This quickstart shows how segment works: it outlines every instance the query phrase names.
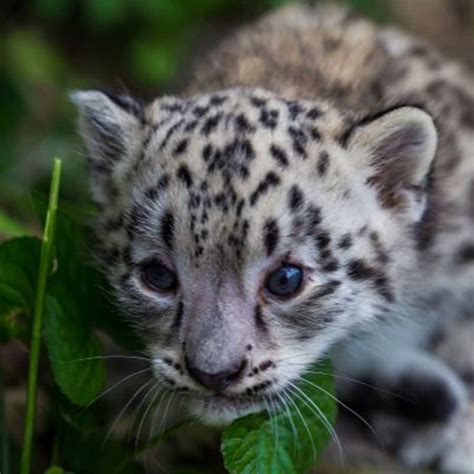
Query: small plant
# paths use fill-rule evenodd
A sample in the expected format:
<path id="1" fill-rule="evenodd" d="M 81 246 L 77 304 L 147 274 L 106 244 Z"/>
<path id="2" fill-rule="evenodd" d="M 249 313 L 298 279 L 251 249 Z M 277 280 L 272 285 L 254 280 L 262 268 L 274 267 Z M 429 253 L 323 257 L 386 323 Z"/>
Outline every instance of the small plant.
<path id="1" fill-rule="evenodd" d="M 102 345 L 96 334 L 98 330 L 107 334 L 126 350 L 137 351 L 141 347 L 133 332 L 110 305 L 106 296 L 106 283 L 91 263 L 87 246 L 87 231 L 80 217 L 83 213 L 76 209 L 67 209 L 57 213 L 61 163 L 57 160 L 54 167 L 49 202 L 45 211 L 46 217 L 42 240 L 32 237 L 15 237 L 0 243 L 0 344 L 16 338 L 30 347 L 27 402 L 21 459 L 21 473 L 39 472 L 35 459 L 35 417 L 39 367 L 51 375 L 42 379 L 41 389 L 48 401 L 47 415 L 53 440 L 50 450 L 48 474 L 60 474 L 64 472 L 128 474 L 143 472 L 138 459 L 140 455 L 154 448 L 178 429 L 186 429 L 186 420 L 145 444 L 132 447 L 115 439 L 108 439 L 104 421 L 94 409 L 95 399 L 108 395 L 104 388 L 106 371 Z M 267 412 L 248 416 L 235 421 L 222 432 L 221 450 L 224 465 L 229 473 L 296 474 L 307 472 L 317 460 L 334 430 L 335 407 L 330 366 L 324 361 L 289 388 L 279 400 L 268 400 Z M 0 395 L 0 428 L 2 445 L 0 470 L 1 474 L 17 473 L 15 449 L 7 434 L 3 401 Z M 13 236 L 21 232 L 20 227 L 8 222 L 8 228 L 0 229 L 5 235 L 13 228 Z M 200 472 L 198 466 L 191 472 Z"/>

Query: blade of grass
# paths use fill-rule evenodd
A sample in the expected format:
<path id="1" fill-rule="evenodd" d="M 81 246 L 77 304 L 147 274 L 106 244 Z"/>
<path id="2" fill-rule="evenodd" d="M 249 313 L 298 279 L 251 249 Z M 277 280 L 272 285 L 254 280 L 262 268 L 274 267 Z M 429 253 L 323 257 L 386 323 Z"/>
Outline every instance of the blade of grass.
<path id="1" fill-rule="evenodd" d="M 50 265 L 57 207 L 61 172 L 61 160 L 56 158 L 54 164 L 50 189 L 49 201 L 41 247 L 39 270 L 34 310 L 34 315 L 30 351 L 27 396 L 27 403 L 24 427 L 23 446 L 21 458 L 21 474 L 29 474 L 31 467 L 32 447 L 35 419 L 37 385 L 39 360 L 41 344 L 42 323 L 46 286 Z"/>

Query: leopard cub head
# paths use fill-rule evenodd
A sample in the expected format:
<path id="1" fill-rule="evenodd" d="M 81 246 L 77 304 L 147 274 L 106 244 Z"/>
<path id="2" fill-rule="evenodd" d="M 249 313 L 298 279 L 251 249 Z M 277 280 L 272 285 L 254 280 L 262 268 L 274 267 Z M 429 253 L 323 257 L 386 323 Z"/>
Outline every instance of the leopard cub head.
<path id="1" fill-rule="evenodd" d="M 401 286 L 408 281 L 414 253 L 416 228 L 425 213 L 429 172 L 436 148 L 437 134 L 431 116 L 416 107 L 402 106 L 366 118 L 357 118 L 323 101 L 290 101 L 264 90 L 236 88 L 191 98 L 162 97 L 145 106 L 128 97 L 115 97 L 99 91 L 78 91 L 71 96 L 80 109 L 80 127 L 89 155 L 93 196 L 100 209 L 95 235 L 102 266 L 114 289 L 119 309 L 133 322 L 147 346 L 156 376 L 167 389 L 181 392 L 191 412 L 209 422 L 223 422 L 264 407 L 269 402 L 285 400 L 304 371 L 344 337 L 390 314 L 390 308 L 399 303 Z"/>

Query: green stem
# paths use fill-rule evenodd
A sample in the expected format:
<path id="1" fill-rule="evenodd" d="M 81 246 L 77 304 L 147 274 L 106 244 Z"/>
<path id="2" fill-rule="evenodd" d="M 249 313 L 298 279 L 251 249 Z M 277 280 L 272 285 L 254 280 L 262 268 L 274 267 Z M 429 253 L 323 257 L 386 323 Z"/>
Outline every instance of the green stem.
<path id="1" fill-rule="evenodd" d="M 53 172 L 51 181 L 49 201 L 41 247 L 39 270 L 35 303 L 33 324 L 30 351 L 27 396 L 27 402 L 20 473 L 23 474 L 29 474 L 31 467 L 32 448 L 35 420 L 37 385 L 39 360 L 40 354 L 43 312 L 47 279 L 49 274 L 55 223 L 59 190 L 61 170 L 61 160 L 55 158 L 54 163 Z"/>

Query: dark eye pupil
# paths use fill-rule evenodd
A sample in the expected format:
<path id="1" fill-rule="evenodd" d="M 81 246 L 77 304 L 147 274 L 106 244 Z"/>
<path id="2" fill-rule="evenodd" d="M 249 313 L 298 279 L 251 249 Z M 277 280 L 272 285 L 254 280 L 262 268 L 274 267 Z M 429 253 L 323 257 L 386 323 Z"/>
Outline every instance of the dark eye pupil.
<path id="1" fill-rule="evenodd" d="M 291 265 L 283 265 L 269 275 L 266 283 L 266 287 L 269 292 L 277 296 L 290 296 L 297 292 L 301 286 L 303 274 L 301 268 Z"/>
<path id="2" fill-rule="evenodd" d="M 177 285 L 177 280 L 175 274 L 169 269 L 165 266 L 161 264 L 157 263 L 151 263 L 144 266 L 142 270 L 143 279 L 147 285 L 153 289 L 164 291 L 170 291 L 175 289 Z"/>

